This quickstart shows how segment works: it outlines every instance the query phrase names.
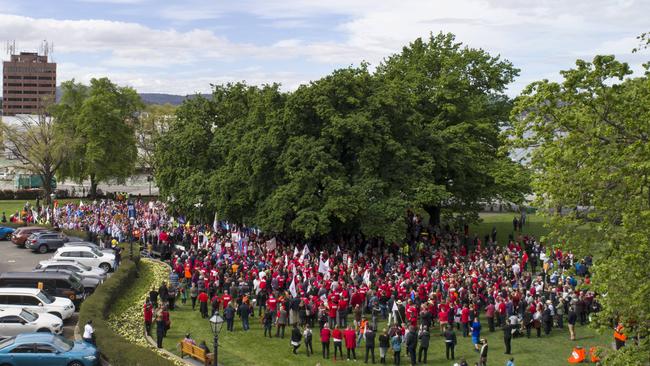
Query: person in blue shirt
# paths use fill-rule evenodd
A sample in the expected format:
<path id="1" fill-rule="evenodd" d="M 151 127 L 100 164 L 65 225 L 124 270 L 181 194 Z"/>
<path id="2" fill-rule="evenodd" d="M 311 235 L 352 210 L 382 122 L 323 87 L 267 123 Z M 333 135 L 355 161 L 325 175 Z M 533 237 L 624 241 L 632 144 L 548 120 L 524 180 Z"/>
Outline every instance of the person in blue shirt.
<path id="1" fill-rule="evenodd" d="M 507 361 L 506 366 L 515 366 L 514 359 L 515 358 L 511 358 Z"/>
<path id="2" fill-rule="evenodd" d="M 474 346 L 476 352 L 479 352 L 481 325 L 479 321 L 478 317 L 475 317 L 472 324 L 471 323 L 472 342 Z"/>

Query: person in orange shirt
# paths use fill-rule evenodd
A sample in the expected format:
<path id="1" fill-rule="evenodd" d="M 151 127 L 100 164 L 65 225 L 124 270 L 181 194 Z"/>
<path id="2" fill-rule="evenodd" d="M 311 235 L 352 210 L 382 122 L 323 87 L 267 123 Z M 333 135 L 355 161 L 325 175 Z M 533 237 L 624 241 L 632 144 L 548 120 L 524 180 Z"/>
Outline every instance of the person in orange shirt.
<path id="1" fill-rule="evenodd" d="M 626 341 L 627 337 L 624 333 L 624 328 L 623 324 L 619 322 L 615 329 L 614 334 L 615 341 L 616 345 L 616 350 L 618 350 L 623 347 L 625 346 Z"/>

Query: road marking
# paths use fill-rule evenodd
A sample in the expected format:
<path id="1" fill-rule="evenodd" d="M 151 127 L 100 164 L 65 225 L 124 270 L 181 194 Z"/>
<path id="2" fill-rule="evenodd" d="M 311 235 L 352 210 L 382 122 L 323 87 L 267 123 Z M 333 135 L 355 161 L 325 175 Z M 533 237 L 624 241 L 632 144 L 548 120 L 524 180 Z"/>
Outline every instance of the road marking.
<path id="1" fill-rule="evenodd" d="M 8 260 L 8 263 L 14 263 L 17 261 L 13 260 Z"/>

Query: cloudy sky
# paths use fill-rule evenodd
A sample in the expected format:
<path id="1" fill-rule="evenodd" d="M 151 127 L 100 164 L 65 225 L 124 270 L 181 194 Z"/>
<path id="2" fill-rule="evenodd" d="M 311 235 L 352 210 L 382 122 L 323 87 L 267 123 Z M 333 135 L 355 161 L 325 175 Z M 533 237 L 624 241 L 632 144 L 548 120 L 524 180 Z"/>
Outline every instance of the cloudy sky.
<path id="1" fill-rule="evenodd" d="M 514 95 L 529 82 L 542 78 L 557 79 L 559 70 L 570 68 L 577 58 L 590 59 L 596 54 L 613 54 L 637 67 L 649 58 L 648 53 L 632 54 L 630 50 L 637 45 L 636 35 L 649 30 L 650 0 L 275 0 L 0 0 L 0 31 L 4 58 L 4 41 L 15 39 L 18 51 L 36 51 L 44 38 L 54 43 L 54 59 L 58 64 L 59 82 L 72 78 L 86 82 L 93 77 L 107 76 L 118 83 L 135 87 L 138 91 L 183 94 L 209 91 L 212 84 L 243 80 L 255 84 L 280 81 L 286 91 L 327 74 L 335 68 L 356 65 L 365 60 L 374 65 L 417 37 L 425 37 L 431 32 L 452 32 L 464 43 L 507 58 L 523 71 L 508 93 Z"/>

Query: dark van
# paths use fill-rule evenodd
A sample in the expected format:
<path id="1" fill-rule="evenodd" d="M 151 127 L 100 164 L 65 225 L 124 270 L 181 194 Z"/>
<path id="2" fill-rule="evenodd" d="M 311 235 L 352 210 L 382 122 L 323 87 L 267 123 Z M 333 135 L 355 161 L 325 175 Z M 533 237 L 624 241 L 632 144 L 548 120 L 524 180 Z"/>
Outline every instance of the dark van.
<path id="1" fill-rule="evenodd" d="M 38 272 L 6 272 L 0 274 L 0 287 L 17 288 L 39 288 L 39 283 L 42 283 L 42 290 L 52 296 L 59 297 L 64 297 L 73 301 L 78 306 L 85 298 L 84 288 L 78 278 L 68 273 Z"/>

